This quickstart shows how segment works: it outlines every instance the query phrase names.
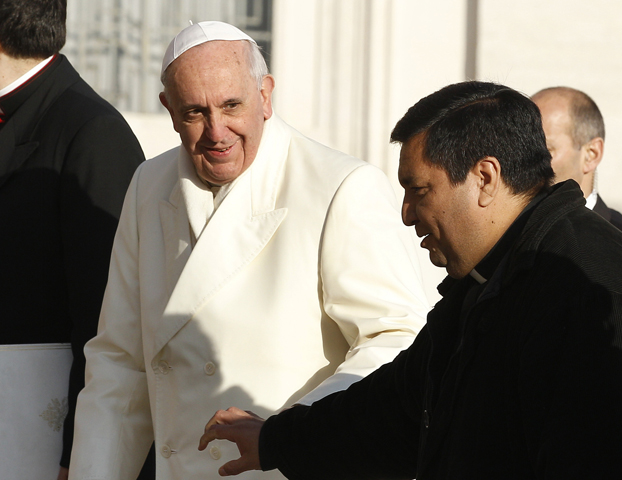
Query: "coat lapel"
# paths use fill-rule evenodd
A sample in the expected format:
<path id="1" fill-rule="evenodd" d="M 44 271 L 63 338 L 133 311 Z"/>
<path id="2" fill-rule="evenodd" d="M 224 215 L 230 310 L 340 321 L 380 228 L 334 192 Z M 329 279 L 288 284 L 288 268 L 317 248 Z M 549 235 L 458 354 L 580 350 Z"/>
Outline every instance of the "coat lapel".
<path id="1" fill-rule="evenodd" d="M 167 264 L 172 270 L 167 276 L 174 284 L 170 298 L 164 310 L 161 327 L 157 330 L 154 345 L 154 355 L 200 310 L 211 301 L 221 288 L 238 275 L 243 274 L 244 269 L 261 251 L 274 235 L 287 213 L 287 208 L 274 209 L 287 152 L 289 136 L 267 120 L 261 146 L 252 167 L 242 175 L 206 226 L 186 262 L 184 256 L 189 250 L 184 242 L 180 242 L 180 237 L 189 238 L 188 218 L 183 208 L 161 207 L 160 214 L 165 236 Z M 176 283 L 174 271 L 179 270 L 181 263 L 185 263 Z"/>
<path id="2" fill-rule="evenodd" d="M 452 420 L 456 394 L 461 385 L 462 377 L 466 367 L 470 364 L 475 352 L 472 335 L 466 336 L 462 335 L 461 313 L 465 299 L 471 286 L 475 281 L 469 277 L 458 281 L 446 279 L 443 284 L 453 283 L 453 286 L 429 314 L 427 325 L 431 338 L 432 346 L 428 364 L 428 377 L 426 389 L 425 409 L 432 414 L 430 428 L 424 431 L 426 437 L 424 447 L 425 451 L 420 457 L 419 472 L 425 472 L 448 433 L 450 429 Z M 457 353 L 455 348 L 460 341 L 461 345 Z M 433 399 L 430 392 L 435 392 Z M 453 380 L 447 382 L 447 377 Z"/>
<path id="3" fill-rule="evenodd" d="M 190 234 L 188 217 L 181 201 L 181 196 L 179 183 L 176 183 L 168 201 L 161 200 L 159 206 L 160 221 L 164 239 L 165 273 L 165 278 L 167 294 L 170 296 L 191 254 Z"/>

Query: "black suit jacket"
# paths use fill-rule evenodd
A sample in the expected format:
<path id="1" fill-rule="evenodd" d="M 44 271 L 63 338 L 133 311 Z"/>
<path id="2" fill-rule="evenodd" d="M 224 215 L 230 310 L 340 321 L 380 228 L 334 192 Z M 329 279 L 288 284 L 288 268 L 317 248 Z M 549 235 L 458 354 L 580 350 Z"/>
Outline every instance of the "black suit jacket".
<path id="1" fill-rule="evenodd" d="M 600 196 L 601 195 L 597 195 L 597 201 L 595 205 L 593 210 L 606 220 L 608 221 L 622 231 L 622 214 L 614 209 L 610 209 L 604 202 Z"/>
<path id="2" fill-rule="evenodd" d="M 64 429 L 64 450 L 61 464 L 68 467 L 73 429 L 73 417 L 77 395 L 84 384 L 84 343 L 96 334 L 100 308 L 107 277 L 110 252 L 125 193 L 135 169 L 144 159 L 140 145 L 122 116 L 86 84 L 63 55 L 58 55 L 44 70 L 22 87 L 0 99 L 0 106 L 9 117 L 0 130 L 0 344 L 71 342 L 74 358 L 70 381 L 69 410 Z"/>

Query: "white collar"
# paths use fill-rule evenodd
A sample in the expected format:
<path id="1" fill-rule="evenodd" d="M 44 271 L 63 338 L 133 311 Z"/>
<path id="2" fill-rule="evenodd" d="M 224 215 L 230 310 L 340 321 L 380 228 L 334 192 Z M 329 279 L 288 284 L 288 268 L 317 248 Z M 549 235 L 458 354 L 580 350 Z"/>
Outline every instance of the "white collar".
<path id="1" fill-rule="evenodd" d="M 4 88 L 0 89 L 0 98 L 16 89 L 21 86 L 29 80 L 40 71 L 53 59 L 54 55 L 52 55 L 38 64 L 16 80 Z"/>
<path id="2" fill-rule="evenodd" d="M 471 270 L 470 274 L 479 284 L 483 284 L 487 282 L 487 279 L 485 278 L 474 269 Z"/>
<path id="3" fill-rule="evenodd" d="M 595 187 L 590 194 L 586 199 L 586 207 L 590 209 L 591 210 L 593 210 L 597 202 L 598 193 Z"/>

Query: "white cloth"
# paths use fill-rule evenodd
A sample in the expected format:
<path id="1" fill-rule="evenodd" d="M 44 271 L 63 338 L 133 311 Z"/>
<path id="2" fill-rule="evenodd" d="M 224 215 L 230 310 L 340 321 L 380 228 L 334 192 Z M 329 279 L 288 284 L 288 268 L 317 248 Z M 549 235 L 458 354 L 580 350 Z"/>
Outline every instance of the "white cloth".
<path id="1" fill-rule="evenodd" d="M 311 141 L 274 116 L 266 122 L 261 144 L 253 165 L 237 181 L 200 233 L 195 247 L 191 249 L 188 212 L 184 205 L 178 162 L 191 162 L 183 148 L 170 151 L 139 166 L 127 195 L 114 244 L 110 273 L 97 337 L 87 344 L 87 383 L 79 398 L 70 479 L 135 479 L 155 433 L 158 479 L 218 480 L 217 467 L 239 455 L 235 445 L 224 442 L 203 453 L 196 448 L 206 422 L 217 409 L 236 406 L 265 416 L 295 403 L 308 403 L 350 385 L 409 346 L 424 322 L 428 309 L 422 288 L 412 235 L 402 224 L 392 188 L 380 169 Z M 249 472 L 240 479 L 284 478 L 278 473 Z"/>
<path id="2" fill-rule="evenodd" d="M 590 209 L 591 210 L 593 210 L 597 202 L 598 198 L 598 193 L 595 187 L 590 194 L 586 199 L 586 207 Z"/>

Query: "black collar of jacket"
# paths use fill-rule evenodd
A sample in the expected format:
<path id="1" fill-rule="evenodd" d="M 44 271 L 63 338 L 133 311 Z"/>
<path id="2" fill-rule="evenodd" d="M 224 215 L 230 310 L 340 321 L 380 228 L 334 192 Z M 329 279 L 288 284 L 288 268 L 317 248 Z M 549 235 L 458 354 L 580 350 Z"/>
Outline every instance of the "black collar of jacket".
<path id="1" fill-rule="evenodd" d="M 38 147 L 38 142 L 33 140 L 37 138 L 37 133 L 40 122 L 45 121 L 45 114 L 52 104 L 69 88 L 81 79 L 64 55 L 59 55 L 44 70 L 41 74 L 16 91 L 14 95 L 8 94 L 2 99 L 2 108 L 12 112 L 0 131 L 0 186 L 29 158 Z"/>
<path id="2" fill-rule="evenodd" d="M 4 114 L 7 120 L 11 117 L 26 100 L 36 92 L 39 87 L 47 80 L 58 65 L 59 56 L 55 55 L 53 59 L 49 63 L 33 76 L 24 83 L 15 89 L 0 98 L 0 108 Z"/>
<path id="3" fill-rule="evenodd" d="M 58 54 L 49 64 L 30 80 L 17 89 L 4 96 L 0 100 L 0 107 L 4 111 L 7 118 L 3 132 L 11 127 L 15 137 L 15 143 L 18 145 L 28 140 L 48 108 L 65 90 L 78 81 L 80 77 L 64 55 Z"/>

